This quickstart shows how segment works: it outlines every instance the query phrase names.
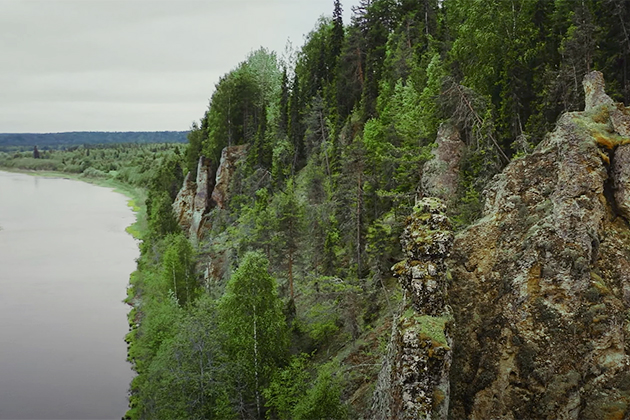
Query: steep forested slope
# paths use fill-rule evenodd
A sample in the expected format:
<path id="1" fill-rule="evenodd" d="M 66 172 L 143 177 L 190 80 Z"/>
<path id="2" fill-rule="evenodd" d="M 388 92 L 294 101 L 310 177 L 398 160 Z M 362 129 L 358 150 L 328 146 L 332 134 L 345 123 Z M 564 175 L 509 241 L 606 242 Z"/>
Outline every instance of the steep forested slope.
<path id="1" fill-rule="evenodd" d="M 399 239 L 408 216 L 420 227 L 437 213 L 413 208 L 417 195 L 436 195 L 446 201 L 445 213 L 458 231 L 482 216 L 482 194 L 491 179 L 514 159 L 530 154 L 562 113 L 583 108 L 582 77 L 593 68 L 603 71 L 611 98 L 627 103 L 630 98 L 630 37 L 630 2 L 609 0 L 564 1 L 366 0 L 355 11 L 351 24 L 343 26 L 339 1 L 335 1 L 332 19 L 320 18 L 293 61 L 279 60 L 275 53 L 260 48 L 218 81 L 209 106 L 199 123 L 192 126 L 186 155 L 165 160 L 150 184 L 147 205 L 149 227 L 129 293 L 132 310 L 129 357 L 139 375 L 133 380 L 129 418 L 370 418 L 384 415 L 383 388 L 375 388 L 392 330 L 392 319 L 406 319 L 404 327 L 425 329 L 425 342 L 448 355 L 450 333 L 434 335 L 453 327 L 448 307 L 435 309 L 439 321 L 398 310 L 411 292 L 398 286 L 389 269 L 404 256 L 431 265 L 408 249 L 401 250 Z M 465 373 L 459 375 L 460 381 L 477 380 L 469 386 L 455 384 L 457 404 L 451 418 L 474 417 L 484 410 L 470 411 L 475 393 L 490 386 L 494 377 Z M 423 400 L 425 414 L 440 418 L 448 415 L 440 393 Z M 475 348 L 469 354 L 455 356 L 456 366 L 476 366 L 483 357 Z M 408 234 L 421 244 L 436 234 L 433 227 Z M 505 419 L 540 414 L 524 409 Z M 524 362 L 538 363 L 535 355 L 524 355 Z M 454 338 L 461 340 L 469 330 L 460 330 Z M 439 271 L 440 279 L 449 279 L 451 274 Z M 440 147 L 432 149 L 440 131 Z M 458 283 L 464 300 L 467 288 Z M 390 407 L 407 407 L 400 400 Z M 527 220 L 527 207 L 518 217 Z"/>

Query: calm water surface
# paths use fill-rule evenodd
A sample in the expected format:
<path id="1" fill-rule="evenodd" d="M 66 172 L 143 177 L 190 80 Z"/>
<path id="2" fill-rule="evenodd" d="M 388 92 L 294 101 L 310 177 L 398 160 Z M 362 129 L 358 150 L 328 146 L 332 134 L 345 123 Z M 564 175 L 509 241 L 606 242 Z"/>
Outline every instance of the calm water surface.
<path id="1" fill-rule="evenodd" d="M 127 206 L 125 197 L 108 189 L 70 180 L 45 178 L 0 172 L 0 419 L 120 419 L 127 409 L 127 389 L 133 375 L 126 361 L 126 346 L 123 339 L 127 331 L 126 315 L 129 308 L 121 302 L 125 297 L 129 275 L 134 269 L 138 252 L 135 240 L 123 230 L 134 221 L 134 215 Z"/>

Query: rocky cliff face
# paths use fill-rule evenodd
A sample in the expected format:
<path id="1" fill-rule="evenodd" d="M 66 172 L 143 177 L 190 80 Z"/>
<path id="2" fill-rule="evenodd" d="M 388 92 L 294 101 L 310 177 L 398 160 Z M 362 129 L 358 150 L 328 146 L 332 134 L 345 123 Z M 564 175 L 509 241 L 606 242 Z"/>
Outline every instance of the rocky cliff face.
<path id="1" fill-rule="evenodd" d="M 193 241 L 201 239 L 206 214 L 214 207 L 224 209 L 229 199 L 228 189 L 238 161 L 245 157 L 247 145 L 227 147 L 223 149 L 219 166 L 214 173 L 210 160 L 204 157 L 200 157 L 198 165 L 196 182 L 191 182 L 189 173 L 186 177 L 184 183 L 173 204 L 173 210 L 180 225 Z"/>
<path id="2" fill-rule="evenodd" d="M 185 178 L 184 183 L 173 204 L 173 210 L 178 221 L 183 230 L 188 233 L 190 238 L 194 240 L 199 239 L 204 216 L 212 206 L 210 199 L 210 192 L 214 187 L 214 173 L 212 170 L 210 161 L 203 156 L 199 158 L 196 182 L 192 183 L 190 179 L 190 172 Z"/>
<path id="3" fill-rule="evenodd" d="M 248 145 L 240 145 L 223 148 L 220 160 L 220 164 L 217 170 L 215 187 L 212 193 L 212 199 L 218 208 L 224 209 L 228 200 L 228 193 L 230 182 L 236 168 L 236 163 L 241 159 L 245 157 Z"/>
<path id="4" fill-rule="evenodd" d="M 432 152 L 433 158 L 424 164 L 421 182 L 421 194 L 428 197 L 437 197 L 448 203 L 452 200 L 456 193 L 459 180 L 459 166 L 465 150 L 465 143 L 461 140 L 460 135 L 455 126 L 448 122 L 442 124 L 439 128 L 436 140 L 436 147 Z"/>
<path id="5" fill-rule="evenodd" d="M 196 184 L 191 179 L 191 173 L 189 172 L 185 177 L 183 185 L 178 194 L 173 204 L 173 212 L 178 223 L 186 233 L 190 230 L 192 215 L 194 209 L 193 205 L 196 192 Z"/>
<path id="6" fill-rule="evenodd" d="M 386 361 L 380 373 L 374 397 L 371 419 L 447 419 L 450 389 L 449 372 L 452 356 L 452 342 L 448 327 L 452 315 L 446 305 L 447 283 L 445 260 L 449 253 L 453 240 L 453 236 L 448 219 L 445 215 L 446 206 L 438 198 L 424 198 L 417 203 L 412 214 L 408 219 L 401 241 L 406 259 L 392 267 L 405 292 L 405 299 L 399 314 L 395 317 Z"/>
<path id="7" fill-rule="evenodd" d="M 559 120 L 555 131 L 548 135 L 532 154 L 510 163 L 488 188 L 484 217 L 455 238 L 451 257 L 447 262 L 452 278 L 449 288 L 449 302 L 454 315 L 450 419 L 630 419 L 630 274 L 629 181 L 630 165 L 629 110 L 604 95 L 602 74 L 592 73 L 585 79 L 586 111 L 564 114 Z"/>

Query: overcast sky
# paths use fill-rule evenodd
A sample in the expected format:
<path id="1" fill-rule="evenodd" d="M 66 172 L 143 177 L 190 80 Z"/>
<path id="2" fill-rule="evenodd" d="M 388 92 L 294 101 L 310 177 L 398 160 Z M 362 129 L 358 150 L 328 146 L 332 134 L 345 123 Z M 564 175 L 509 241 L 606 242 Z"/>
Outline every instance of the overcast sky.
<path id="1" fill-rule="evenodd" d="M 0 132 L 127 131 L 186 130 L 203 115 L 218 79 L 246 58 L 248 53 L 262 46 L 283 55 L 288 38 L 297 50 L 303 43 L 304 35 L 311 31 L 321 15 L 332 16 L 333 0 L 203 0 L 196 1 L 109 0 L 0 0 Z M 345 24 L 349 23 L 352 5 L 358 4 L 360 0 L 342 0 Z"/>

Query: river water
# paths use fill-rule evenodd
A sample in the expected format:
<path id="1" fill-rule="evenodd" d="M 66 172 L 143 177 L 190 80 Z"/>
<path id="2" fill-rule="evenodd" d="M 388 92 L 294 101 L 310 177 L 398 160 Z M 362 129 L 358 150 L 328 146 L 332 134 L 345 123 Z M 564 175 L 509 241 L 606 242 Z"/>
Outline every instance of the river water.
<path id="1" fill-rule="evenodd" d="M 124 229 L 134 221 L 134 214 L 127 206 L 125 197 L 109 189 L 71 180 L 46 178 L 0 172 L 0 419 L 121 419 L 127 408 L 127 390 L 133 374 L 126 360 L 126 345 L 123 339 L 128 330 L 126 316 L 129 308 L 121 302 L 125 297 L 129 275 L 134 269 L 138 251 L 135 241 Z"/>

